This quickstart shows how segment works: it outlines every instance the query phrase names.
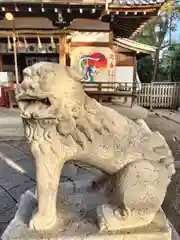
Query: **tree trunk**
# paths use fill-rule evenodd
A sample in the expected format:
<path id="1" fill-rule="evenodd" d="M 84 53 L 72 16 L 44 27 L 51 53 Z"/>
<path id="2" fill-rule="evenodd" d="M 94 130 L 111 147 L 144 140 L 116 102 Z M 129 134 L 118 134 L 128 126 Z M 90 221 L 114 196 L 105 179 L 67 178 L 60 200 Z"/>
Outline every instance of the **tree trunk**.
<path id="1" fill-rule="evenodd" d="M 160 52 L 159 48 L 157 48 L 155 56 L 154 68 L 152 82 L 155 82 L 157 74 L 159 63 L 159 50 Z"/>

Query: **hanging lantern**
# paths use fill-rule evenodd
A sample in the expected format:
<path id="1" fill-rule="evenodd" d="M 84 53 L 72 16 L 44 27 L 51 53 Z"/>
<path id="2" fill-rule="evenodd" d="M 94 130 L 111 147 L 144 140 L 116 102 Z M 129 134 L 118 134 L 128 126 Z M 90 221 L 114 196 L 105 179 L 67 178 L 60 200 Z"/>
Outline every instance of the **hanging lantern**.
<path id="1" fill-rule="evenodd" d="M 12 13 L 11 12 L 7 12 L 5 15 L 6 20 L 10 21 L 14 20 L 14 17 Z"/>
<path id="2" fill-rule="evenodd" d="M 8 50 L 11 50 L 12 48 L 12 46 L 9 35 L 7 38 L 8 44 Z"/>
<path id="3" fill-rule="evenodd" d="M 41 49 L 42 48 L 42 44 L 39 36 L 37 36 L 38 42 L 38 48 Z"/>
<path id="4" fill-rule="evenodd" d="M 18 49 L 23 48 L 24 48 L 24 45 L 25 47 L 23 40 L 22 42 L 18 36 L 17 44 L 17 48 L 20 48 Z"/>
<path id="5" fill-rule="evenodd" d="M 56 44 L 55 44 L 53 36 L 51 36 L 51 45 L 53 49 L 56 49 Z"/>

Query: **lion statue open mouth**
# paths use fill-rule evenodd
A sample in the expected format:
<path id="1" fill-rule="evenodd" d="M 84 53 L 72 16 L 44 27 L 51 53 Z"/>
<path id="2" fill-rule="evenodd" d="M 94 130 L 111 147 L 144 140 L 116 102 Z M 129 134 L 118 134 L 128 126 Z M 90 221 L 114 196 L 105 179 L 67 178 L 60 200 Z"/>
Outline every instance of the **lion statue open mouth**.
<path id="1" fill-rule="evenodd" d="M 36 166 L 38 201 L 38 211 L 31 221 L 30 226 L 38 230 L 45 230 L 53 227 L 56 222 L 56 202 L 57 192 L 61 171 L 65 162 L 72 159 L 80 161 L 100 169 L 110 175 L 115 175 L 114 196 L 116 204 L 116 211 L 114 211 L 112 206 L 100 206 L 97 211 L 99 218 L 99 228 L 118 229 L 136 227 L 149 224 L 153 219 L 156 213 L 160 208 L 164 198 L 171 176 L 175 173 L 174 162 L 171 152 L 164 138 L 158 133 L 154 133 L 142 125 L 132 121 L 113 110 L 103 106 L 86 95 L 81 84 L 81 77 L 73 69 L 58 64 L 45 62 L 36 64 L 24 70 L 24 80 L 17 89 L 17 98 L 24 124 L 25 134 L 29 142 L 32 153 L 35 159 Z M 106 224 L 102 226 L 102 221 L 106 220 Z M 111 221 L 109 220 L 110 212 L 112 212 Z M 118 224 L 114 224 L 114 218 Z"/>

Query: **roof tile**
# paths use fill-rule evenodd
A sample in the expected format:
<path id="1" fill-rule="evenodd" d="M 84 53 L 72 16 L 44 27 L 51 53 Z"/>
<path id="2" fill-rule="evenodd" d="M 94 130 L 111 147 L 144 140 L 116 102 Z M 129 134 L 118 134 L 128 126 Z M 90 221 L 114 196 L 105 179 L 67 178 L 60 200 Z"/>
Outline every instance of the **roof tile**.
<path id="1" fill-rule="evenodd" d="M 140 5 L 155 4 L 163 3 L 166 1 L 164 0 L 112 0 L 112 3 L 115 4 L 131 5 Z"/>

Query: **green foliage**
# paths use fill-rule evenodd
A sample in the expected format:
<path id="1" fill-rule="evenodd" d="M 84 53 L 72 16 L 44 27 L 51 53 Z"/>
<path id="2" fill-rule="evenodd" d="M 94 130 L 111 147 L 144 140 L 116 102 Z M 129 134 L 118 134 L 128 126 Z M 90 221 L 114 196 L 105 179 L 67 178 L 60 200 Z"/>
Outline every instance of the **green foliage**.
<path id="1" fill-rule="evenodd" d="M 175 43 L 171 44 L 165 52 L 164 51 L 163 57 L 160 63 L 161 68 L 160 69 L 162 74 L 167 77 L 170 81 L 180 81 L 180 44 L 178 43 Z"/>
<path id="2" fill-rule="evenodd" d="M 137 64 L 137 67 L 140 79 L 143 82 L 149 82 L 153 80 L 156 77 L 158 68 L 159 52 L 160 50 L 164 48 L 167 44 L 165 41 L 165 37 L 168 30 L 169 22 L 168 15 L 166 14 L 162 16 L 158 16 L 147 24 L 146 25 L 144 29 L 134 38 L 135 41 L 140 42 L 144 44 L 154 46 L 158 49 L 153 57 L 149 56 L 139 60 Z"/>
<path id="3" fill-rule="evenodd" d="M 166 2 L 161 9 L 161 14 L 146 24 L 144 28 L 139 34 L 135 36 L 134 40 L 141 43 L 154 46 L 158 49 L 154 55 L 154 56 L 145 57 L 141 59 L 137 62 L 137 67 L 141 82 L 147 82 L 159 80 L 180 81 L 180 44 L 172 44 L 172 32 L 176 30 L 178 20 L 180 20 L 180 0 L 174 0 Z M 165 49 L 162 59 L 159 59 L 160 52 Z"/>
<path id="4" fill-rule="evenodd" d="M 169 17 L 166 13 L 162 18 L 162 16 L 158 16 L 148 23 L 144 28 L 139 34 L 135 36 L 134 40 L 141 43 L 157 47 L 157 48 L 161 48 L 163 47 L 162 44 L 164 41 L 166 34 L 168 30 L 169 22 Z"/>
<path id="5" fill-rule="evenodd" d="M 173 43 L 165 50 L 164 51 L 163 55 L 159 62 L 159 66 L 157 74 L 157 80 L 160 81 L 165 81 L 180 82 L 180 43 Z M 143 82 L 150 82 L 152 79 L 154 66 L 154 62 L 151 56 L 148 56 L 138 60 L 137 64 L 137 68 L 140 79 Z"/>
<path id="6" fill-rule="evenodd" d="M 178 70 L 179 66 L 180 51 L 179 45 L 175 44 L 171 44 L 172 40 L 172 32 L 176 30 L 177 21 L 180 19 L 180 4 L 177 4 L 177 0 L 173 5 L 171 1 L 167 1 L 167 5 L 166 3 L 161 10 L 161 15 L 155 18 L 147 24 L 143 30 L 134 38 L 134 40 L 145 44 L 155 46 L 157 50 L 153 57 L 153 61 L 150 61 L 150 57 L 143 58 L 143 59 L 138 61 L 138 69 L 139 75 L 144 77 L 140 77 L 141 81 L 148 81 L 151 77 L 151 81 L 158 81 L 163 79 L 167 80 L 176 81 L 180 78 L 180 74 Z M 163 58 L 159 60 L 160 53 L 163 49 L 167 49 L 165 50 Z M 146 79 L 144 78 L 148 73 L 148 77 Z M 160 80 L 159 78 L 160 75 Z"/>
<path id="7" fill-rule="evenodd" d="M 154 66 L 152 57 L 151 56 L 147 56 L 142 58 L 137 61 L 137 69 L 139 77 L 142 82 L 151 82 L 153 74 L 153 70 Z"/>

